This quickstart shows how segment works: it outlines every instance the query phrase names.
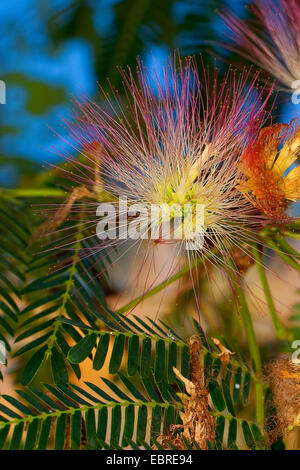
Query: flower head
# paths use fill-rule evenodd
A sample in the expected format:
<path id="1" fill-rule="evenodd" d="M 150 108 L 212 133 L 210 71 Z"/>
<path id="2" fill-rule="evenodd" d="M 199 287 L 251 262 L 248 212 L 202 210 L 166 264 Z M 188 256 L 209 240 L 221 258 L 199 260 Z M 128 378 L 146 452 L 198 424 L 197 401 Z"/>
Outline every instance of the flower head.
<path id="1" fill-rule="evenodd" d="M 254 5 L 250 7 L 253 11 L 263 29 L 264 37 L 258 32 L 256 27 L 230 13 L 220 14 L 231 31 L 234 41 L 238 42 L 238 46 L 233 46 L 233 50 L 237 51 L 245 57 L 253 62 L 276 78 L 286 91 L 294 91 L 300 87 L 300 0 L 254 0 Z"/>
<path id="2" fill-rule="evenodd" d="M 300 196 L 300 166 L 295 166 L 291 169 L 290 167 L 296 162 L 300 147 L 300 124 L 298 120 L 293 120 L 288 124 L 279 124 L 262 129 L 257 139 L 249 145 L 243 154 L 241 164 L 246 179 L 241 181 L 240 186 L 241 191 L 260 209 L 272 219 L 278 222 L 283 222 L 287 220 L 286 209 L 288 205 L 291 201 L 296 201 Z"/>
<path id="3" fill-rule="evenodd" d="M 84 96 L 79 103 L 76 122 L 68 124 L 73 147 L 85 156 L 87 163 L 77 159 L 73 163 L 79 168 L 75 176 L 70 176 L 95 194 L 96 201 L 101 203 L 101 194 L 105 193 L 107 202 L 109 193 L 117 214 L 117 222 L 130 232 L 132 224 L 139 225 L 140 239 L 153 238 L 148 234 L 155 232 L 155 243 L 166 242 L 161 230 L 164 223 L 172 225 L 172 242 L 178 243 L 180 248 L 193 249 L 193 253 L 204 257 L 209 253 L 215 261 L 223 263 L 228 256 L 230 244 L 239 246 L 254 236 L 252 232 L 263 224 L 263 217 L 239 189 L 239 183 L 244 176 L 239 162 L 244 150 L 258 132 L 265 120 L 267 103 L 271 92 L 264 98 L 264 90 L 259 89 L 257 76 L 249 82 L 250 73 L 246 71 L 240 74 L 230 69 L 222 83 L 215 69 L 211 78 L 209 70 L 203 70 L 204 77 L 200 78 L 196 65 L 191 58 L 184 63 L 180 61 L 178 69 L 172 59 L 165 65 L 162 77 L 155 71 L 151 73 L 141 63 L 137 66 L 137 79 L 130 70 L 122 72 L 126 98 L 122 97 L 115 91 L 99 105 Z M 123 209 L 116 202 L 117 197 L 126 200 L 131 213 L 129 221 L 123 222 Z M 98 236 L 104 246 L 119 245 L 125 237 L 108 240 L 103 230 Z M 163 208 L 157 217 L 149 222 L 149 214 L 156 205 Z M 95 183 L 94 176 L 95 166 L 100 168 L 101 182 Z M 217 259 L 213 253 L 215 249 L 222 254 Z M 199 223 L 198 206 L 202 210 Z M 90 206 L 95 209 L 95 203 L 89 202 Z M 99 183 L 101 191 L 96 191 Z"/>

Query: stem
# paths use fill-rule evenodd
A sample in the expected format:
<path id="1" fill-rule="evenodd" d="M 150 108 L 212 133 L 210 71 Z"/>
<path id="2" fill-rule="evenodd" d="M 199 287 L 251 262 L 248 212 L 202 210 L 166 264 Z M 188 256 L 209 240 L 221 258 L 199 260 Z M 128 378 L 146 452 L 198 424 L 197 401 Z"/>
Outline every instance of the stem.
<path id="1" fill-rule="evenodd" d="M 293 231 L 296 230 L 300 230 L 300 218 L 295 219 L 292 223 L 288 225 L 288 229 Z"/>
<path id="2" fill-rule="evenodd" d="M 254 365 L 256 376 L 255 392 L 256 394 L 256 418 L 257 424 L 262 426 L 264 423 L 264 396 L 263 385 L 261 381 L 262 373 L 262 369 L 261 358 L 259 349 L 255 334 L 251 317 L 246 300 L 244 294 L 243 290 L 238 280 L 237 282 L 237 292 L 240 305 L 240 311 L 248 340 L 250 355 L 252 359 Z"/>
<path id="3" fill-rule="evenodd" d="M 266 244 L 271 248 L 288 264 L 292 267 L 299 272 L 300 272 L 300 266 L 291 256 L 284 253 L 279 249 L 276 243 L 272 240 L 265 240 Z"/>
<path id="4" fill-rule="evenodd" d="M 13 197 L 27 198 L 44 197 L 64 197 L 66 196 L 66 192 L 60 189 L 56 188 L 18 188 L 16 189 L 8 189 L 2 190 L 0 191 L 0 195 L 4 194 L 2 195 Z"/>
<path id="5" fill-rule="evenodd" d="M 169 278 L 153 288 L 147 292 L 139 296 L 129 303 L 117 310 L 114 314 L 122 314 L 132 309 L 144 300 L 148 299 L 168 286 L 190 272 L 194 268 L 199 265 L 203 263 L 203 261 L 201 258 L 197 258 L 197 260 L 193 262 L 190 266 L 188 265 L 181 270 L 177 273 L 173 275 Z"/>
<path id="6" fill-rule="evenodd" d="M 281 231 L 281 233 L 285 236 L 289 238 L 299 239 L 300 241 L 300 234 L 298 233 L 293 233 L 295 232 L 284 230 L 286 231 Z"/>
<path id="7" fill-rule="evenodd" d="M 47 345 L 46 358 L 51 357 L 52 351 L 55 344 L 57 340 L 57 334 L 61 326 L 60 318 L 62 317 L 65 311 L 66 304 L 69 299 L 71 294 L 71 290 L 74 285 L 74 278 L 77 271 L 77 267 L 79 260 L 80 262 L 79 252 L 81 245 L 82 235 L 81 228 L 81 224 L 80 224 L 76 235 L 74 247 L 74 252 L 72 258 L 72 263 L 69 272 L 68 278 L 65 284 L 65 289 L 64 293 L 62 297 L 62 302 L 60 307 L 56 318 L 54 324 L 54 328 L 52 333 L 47 341 Z M 80 216 L 80 222 L 82 222 L 83 216 L 83 211 Z"/>
<path id="8" fill-rule="evenodd" d="M 296 258 L 297 259 L 299 259 L 300 257 L 300 253 L 293 248 L 282 236 L 277 236 L 277 243 L 279 247 L 284 252 L 282 253 L 287 254 Z"/>
<path id="9" fill-rule="evenodd" d="M 257 247 L 253 247 L 253 253 L 260 279 L 265 295 L 269 310 L 274 326 L 278 339 L 289 339 L 289 333 L 281 323 L 278 317 L 267 279 L 264 267 L 262 265 L 260 253 Z"/>

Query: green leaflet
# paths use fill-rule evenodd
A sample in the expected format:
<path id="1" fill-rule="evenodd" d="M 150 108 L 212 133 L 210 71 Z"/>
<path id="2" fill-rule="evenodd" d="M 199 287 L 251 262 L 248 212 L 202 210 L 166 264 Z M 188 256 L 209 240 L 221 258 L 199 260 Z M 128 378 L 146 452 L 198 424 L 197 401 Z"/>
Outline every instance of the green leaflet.
<path id="1" fill-rule="evenodd" d="M 43 346 L 43 347 L 37 350 L 26 365 L 25 369 L 22 376 L 22 384 L 24 385 L 28 385 L 32 380 L 38 371 L 40 367 L 43 362 L 47 349 L 47 346 Z"/>
<path id="2" fill-rule="evenodd" d="M 125 338 L 123 334 L 119 334 L 115 339 L 112 352 L 111 355 L 109 365 L 109 373 L 112 374 L 116 373 L 119 369 L 120 368 L 123 356 L 125 342 Z"/>
<path id="3" fill-rule="evenodd" d="M 75 346 L 71 348 L 68 354 L 68 360 L 73 363 L 77 364 L 83 361 L 89 356 L 95 345 L 96 344 L 97 336 L 95 333 L 91 333 L 86 336 L 79 341 Z"/>
<path id="4" fill-rule="evenodd" d="M 57 384 L 64 383 L 68 383 L 68 372 L 64 357 L 62 353 L 58 351 L 58 350 L 55 346 L 52 350 L 51 361 L 52 370 L 54 382 Z"/>
<path id="5" fill-rule="evenodd" d="M 213 380 L 211 380 L 208 385 L 209 392 L 214 405 L 217 411 L 221 412 L 224 411 L 226 405 L 223 396 L 222 392 L 219 385 L 217 381 Z"/>
<path id="6" fill-rule="evenodd" d="M 95 370 L 99 370 L 102 368 L 105 361 L 109 345 L 110 337 L 109 333 L 105 333 L 100 336 L 93 362 L 93 367 Z"/>

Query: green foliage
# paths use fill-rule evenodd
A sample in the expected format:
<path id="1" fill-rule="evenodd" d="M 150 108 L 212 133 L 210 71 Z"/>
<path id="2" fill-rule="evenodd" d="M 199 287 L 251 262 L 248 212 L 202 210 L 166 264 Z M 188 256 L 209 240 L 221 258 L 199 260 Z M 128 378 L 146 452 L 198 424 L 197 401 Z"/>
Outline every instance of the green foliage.
<path id="1" fill-rule="evenodd" d="M 61 321 L 69 325 L 80 327 L 88 332 L 77 344 L 70 349 L 67 357 L 70 362 L 78 364 L 88 357 L 95 348 L 95 352 L 93 360 L 93 368 L 99 370 L 104 366 L 110 341 L 111 349 L 109 367 L 109 373 L 114 374 L 118 372 L 125 362 L 128 376 L 134 376 L 139 369 L 141 377 L 148 377 L 152 368 L 157 382 L 163 382 L 174 383 L 175 377 L 172 368 L 180 363 L 182 373 L 186 375 L 188 362 L 185 357 L 187 347 L 184 341 L 178 337 L 174 337 L 174 333 L 166 326 L 158 321 L 156 325 L 149 317 L 147 323 L 134 315 L 130 319 L 122 315 L 109 319 L 102 317 L 103 323 L 113 331 L 92 330 L 90 326 L 82 323 L 75 322 L 70 319 L 62 318 Z M 154 363 L 151 351 L 155 348 L 156 353 Z"/>
<path id="2" fill-rule="evenodd" d="M 25 250 L 30 236 L 30 213 L 23 203 L 9 200 L 0 201 L 0 340 L 4 341 L 6 345 L 6 349 L 10 352 L 10 343 L 9 339 L 13 337 L 17 327 L 19 319 L 19 302 L 21 298 L 21 291 L 27 278 L 25 274 L 27 263 L 27 258 Z"/>
<path id="3" fill-rule="evenodd" d="M 25 340 L 25 345 L 15 351 L 14 355 L 19 357 L 28 352 L 33 352 L 25 366 L 22 377 L 22 384 L 28 387 L 16 391 L 18 398 L 2 395 L 0 407 L 0 447 L 12 449 L 78 448 L 101 449 L 137 448 L 155 445 L 159 448 L 158 436 L 169 431 L 170 424 L 180 423 L 179 412 L 184 408 L 177 392 L 184 392 L 183 385 L 175 376 L 173 366 L 179 369 L 185 378 L 189 376 L 189 350 L 186 341 L 162 321 L 155 322 L 149 318 L 143 320 L 136 316 L 117 315 L 108 309 L 100 281 L 92 277 L 86 260 L 80 257 L 81 242 L 77 233 L 70 241 L 67 252 L 51 242 L 40 252 L 26 259 L 20 258 L 21 252 L 13 250 L 10 261 L 22 259 L 27 280 L 25 285 L 25 274 L 20 275 L 22 299 L 26 299 L 26 307 L 10 320 L 22 319 L 17 329 L 16 344 Z M 220 448 L 224 445 L 235 449 L 238 425 L 243 430 L 246 444 L 251 447 L 254 441 L 254 424 L 238 419 L 233 403 L 241 403 L 237 391 L 241 388 L 243 397 L 253 375 L 246 363 L 233 360 L 223 368 L 216 345 L 207 343 L 200 325 L 195 321 L 195 330 L 203 339 L 203 351 L 207 384 L 211 397 L 213 407 L 211 411 L 216 418 L 216 442 L 211 444 L 213 448 Z M 69 368 L 80 378 L 79 363 L 90 357 L 94 369 L 100 370 L 106 362 L 112 378 L 102 377 L 99 383 L 84 382 L 79 385 L 69 383 Z M 52 374 L 55 385 L 47 384 L 42 388 L 30 385 L 45 361 L 52 367 Z M 225 436 L 225 420 L 229 421 L 227 436 Z M 54 262 L 60 268 L 48 271 Z M 191 445 L 186 441 L 187 449 Z M 171 449 L 173 444 L 168 441 Z"/>
<path id="4" fill-rule="evenodd" d="M 77 448 L 105 449 L 162 447 L 158 436 L 169 433 L 171 424 L 181 424 L 179 411 L 184 411 L 180 396 L 185 390 L 183 383 L 176 377 L 173 367 L 177 368 L 183 376 L 191 378 L 190 350 L 187 341 L 163 321 L 131 315 L 116 314 L 108 308 L 105 299 L 106 281 L 96 273 L 103 272 L 103 263 L 95 257 L 89 258 L 82 257 L 82 250 L 89 247 L 87 241 L 82 241 L 82 220 L 77 221 L 75 234 L 67 228 L 75 223 L 66 222 L 66 234 L 63 243 L 58 244 L 55 238 L 43 247 L 30 246 L 31 234 L 27 224 L 36 225 L 28 207 L 14 201 L 8 201 L 1 208 L 3 247 L 0 260 L 3 267 L 1 290 L 6 307 L 2 309 L 1 335 L 15 337 L 14 356 L 23 359 L 24 368 L 21 379 L 24 388 L 16 391 L 17 397 L 2 395 L 0 406 L 0 447 L 12 449 Z M 194 322 L 194 330 L 201 338 L 206 388 L 210 395 L 211 413 L 215 418 L 216 432 L 215 441 L 207 444 L 212 449 L 237 449 L 237 435 L 244 435 L 244 447 L 259 449 L 266 446 L 262 431 L 255 422 L 244 418 L 250 392 L 256 381 L 255 373 L 245 360 L 236 345 L 230 346 L 222 339 L 223 345 L 236 352 L 224 365 L 220 359 L 220 352 L 216 345 L 208 341 L 198 322 Z M 70 374 L 80 379 L 80 363 L 90 359 L 93 368 L 98 371 L 107 366 L 110 377 L 103 376 L 100 383 L 83 382 L 77 384 L 70 380 Z M 37 384 L 49 366 L 52 372 L 43 388 Z M 185 440 L 186 448 L 198 448 L 198 443 Z M 174 444 L 167 438 L 163 445 L 174 449 Z M 17 298 L 26 306 L 19 309 Z M 14 284 L 10 278 L 11 272 L 14 276 Z"/>
<path id="5" fill-rule="evenodd" d="M 151 367 L 148 373 L 143 375 L 143 365 L 142 360 L 138 371 L 134 379 L 121 372 L 115 375 L 116 382 L 102 376 L 100 384 L 87 382 L 80 386 L 62 381 L 57 387 L 46 383 L 42 389 L 31 387 L 16 391 L 18 399 L 3 394 L 0 406 L 0 442 L 1 448 L 43 449 L 49 447 L 57 449 L 70 448 L 88 448 L 92 449 L 148 446 L 156 442 L 156 438 L 162 433 L 168 431 L 171 424 L 180 422 L 178 412 L 184 408 L 177 394 L 182 388 L 182 384 L 176 379 L 170 383 L 155 380 L 156 373 Z M 216 440 L 212 447 L 222 448 L 223 444 L 229 448 L 236 448 L 237 427 L 241 425 L 247 447 L 257 446 L 257 435 L 262 440 L 259 430 L 255 424 L 236 418 L 232 395 L 236 385 L 234 374 L 229 376 L 227 371 L 226 380 L 218 382 L 217 377 L 209 379 L 208 383 L 213 405 L 212 413 L 216 418 Z M 186 347 L 185 343 L 165 337 L 166 343 Z M 230 421 L 226 438 L 225 431 L 225 420 Z M 215 361 L 217 351 L 207 352 Z M 120 351 L 120 360 L 124 351 Z M 177 365 L 177 359 L 172 358 Z M 121 434 L 121 421 L 123 425 Z"/>

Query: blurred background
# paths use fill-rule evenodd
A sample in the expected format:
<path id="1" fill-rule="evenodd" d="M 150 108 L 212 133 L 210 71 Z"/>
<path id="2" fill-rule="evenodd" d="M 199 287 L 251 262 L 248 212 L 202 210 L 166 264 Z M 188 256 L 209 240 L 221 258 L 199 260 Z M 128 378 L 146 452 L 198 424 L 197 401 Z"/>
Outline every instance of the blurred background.
<path id="1" fill-rule="evenodd" d="M 134 68 L 139 55 L 147 66 L 154 62 L 161 64 L 175 48 L 183 55 L 204 53 L 205 61 L 211 62 L 221 54 L 229 63 L 241 60 L 222 48 L 211 44 L 224 42 L 226 31 L 215 11 L 234 7 L 235 13 L 244 16 L 250 14 L 242 0 L 61 0 L 2 0 L 0 4 L 0 79 L 6 83 L 6 104 L 0 105 L 0 187 L 13 187 L 32 183 L 32 176 L 42 171 L 44 162 L 56 162 L 60 159 L 51 149 L 57 140 L 51 129 L 59 129 L 60 116 L 66 116 L 70 110 L 71 98 L 78 92 L 83 91 L 95 97 L 97 91 L 97 80 L 105 88 L 108 76 L 114 86 L 119 87 L 121 80 L 116 66 L 130 66 Z M 224 62 L 220 61 L 219 65 L 224 68 Z"/>
<path id="2" fill-rule="evenodd" d="M 225 29 L 215 10 L 233 8 L 236 15 L 244 17 L 252 15 L 243 0 L 53 0 L 2 0 L 0 6 L 0 79 L 6 83 L 6 105 L 0 105 L 0 186 L 15 187 L 31 179 L 32 175 L 42 170 L 43 162 L 59 161 L 59 157 L 50 151 L 57 139 L 50 130 L 59 128 L 60 117 L 69 113 L 71 97 L 82 90 L 95 97 L 97 91 L 97 81 L 105 87 L 108 76 L 114 86 L 118 87 L 121 81 L 116 66 L 130 66 L 134 68 L 139 55 L 147 66 L 154 62 L 161 64 L 175 48 L 183 55 L 203 53 L 206 63 L 222 57 L 219 66 L 224 68 L 224 58 L 229 63 L 241 64 L 241 59 L 218 45 L 228 41 Z M 282 120 L 288 119 L 296 110 L 287 104 Z"/>

